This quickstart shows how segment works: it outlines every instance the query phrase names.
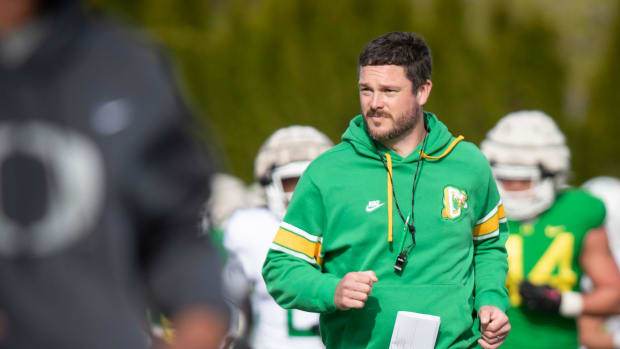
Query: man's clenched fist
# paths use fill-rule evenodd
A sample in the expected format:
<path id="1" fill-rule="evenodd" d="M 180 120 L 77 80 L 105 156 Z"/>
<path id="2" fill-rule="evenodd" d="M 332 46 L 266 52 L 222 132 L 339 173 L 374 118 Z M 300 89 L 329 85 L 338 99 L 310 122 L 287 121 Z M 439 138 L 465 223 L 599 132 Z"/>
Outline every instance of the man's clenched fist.
<path id="1" fill-rule="evenodd" d="M 504 342 L 511 328 L 508 318 L 504 312 L 495 306 L 487 306 L 489 305 L 480 307 L 478 314 L 480 321 L 480 326 L 481 338 L 477 341 L 483 349 L 496 349 Z"/>
<path id="2" fill-rule="evenodd" d="M 335 291 L 334 300 L 336 307 L 341 310 L 347 310 L 353 308 L 363 308 L 366 301 L 371 292 L 373 284 L 378 281 L 377 277 L 373 271 L 363 271 L 359 272 L 349 272 L 340 281 Z"/>

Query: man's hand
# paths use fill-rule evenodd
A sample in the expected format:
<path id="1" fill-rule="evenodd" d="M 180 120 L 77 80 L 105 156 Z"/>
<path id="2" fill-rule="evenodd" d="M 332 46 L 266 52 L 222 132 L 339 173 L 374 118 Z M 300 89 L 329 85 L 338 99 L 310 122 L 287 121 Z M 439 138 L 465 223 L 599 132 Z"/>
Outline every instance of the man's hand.
<path id="1" fill-rule="evenodd" d="M 523 300 L 523 303 L 528 309 L 533 310 L 555 313 L 559 313 L 562 300 L 562 295 L 558 290 L 548 285 L 544 285 L 538 286 L 533 284 L 528 281 L 523 281 L 519 286 L 519 292 Z"/>
<path id="2" fill-rule="evenodd" d="M 373 271 L 362 271 L 360 272 L 349 272 L 342 278 L 337 287 L 334 296 L 334 302 L 337 308 L 341 310 L 347 310 L 353 308 L 363 308 L 366 301 L 371 292 L 373 284 L 378 281 L 377 277 Z"/>
<path id="3" fill-rule="evenodd" d="M 499 347 L 503 343 L 511 328 L 508 318 L 505 313 L 495 306 L 483 306 L 479 309 L 478 314 L 480 321 L 480 331 L 483 337 L 478 340 L 478 342 L 484 349 L 494 349 Z"/>

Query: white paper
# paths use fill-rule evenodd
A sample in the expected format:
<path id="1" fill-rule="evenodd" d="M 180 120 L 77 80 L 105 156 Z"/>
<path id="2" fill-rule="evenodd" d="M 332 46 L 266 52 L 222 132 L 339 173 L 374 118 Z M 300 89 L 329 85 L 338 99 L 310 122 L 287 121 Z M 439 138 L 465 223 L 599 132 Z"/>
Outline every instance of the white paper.
<path id="1" fill-rule="evenodd" d="M 390 349 L 432 349 L 434 348 L 440 324 L 440 317 L 436 316 L 404 311 L 398 311 L 390 343 Z"/>

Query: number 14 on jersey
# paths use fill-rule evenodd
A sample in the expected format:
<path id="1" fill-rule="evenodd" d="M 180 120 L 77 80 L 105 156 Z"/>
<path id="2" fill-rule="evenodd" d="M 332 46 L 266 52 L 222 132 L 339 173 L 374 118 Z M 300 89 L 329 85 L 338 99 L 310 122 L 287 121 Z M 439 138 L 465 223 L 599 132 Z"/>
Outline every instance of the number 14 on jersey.
<path id="1" fill-rule="evenodd" d="M 538 285 L 547 284 L 560 290 L 561 292 L 571 290 L 577 282 L 577 275 L 572 269 L 574 242 L 574 237 L 571 233 L 565 232 L 561 232 L 554 237 L 551 243 L 537 262 L 527 275 L 527 279 L 534 284 Z M 519 286 L 524 278 L 524 269 L 523 256 L 524 246 L 523 236 L 514 234 L 511 234 L 508 239 L 506 245 L 508 256 L 509 269 L 506 282 L 509 293 L 511 305 L 516 307 L 520 305 L 522 301 L 519 291 Z"/>

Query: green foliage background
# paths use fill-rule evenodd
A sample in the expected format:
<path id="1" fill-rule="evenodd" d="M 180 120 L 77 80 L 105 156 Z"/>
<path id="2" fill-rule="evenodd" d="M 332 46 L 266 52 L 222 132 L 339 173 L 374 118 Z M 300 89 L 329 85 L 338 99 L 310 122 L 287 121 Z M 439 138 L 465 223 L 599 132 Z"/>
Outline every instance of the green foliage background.
<path id="1" fill-rule="evenodd" d="M 424 6 L 412 0 L 393 0 L 386 2 L 359 0 L 326 1 L 322 0 L 183 0 L 89 0 L 97 7 L 118 15 L 141 28 L 146 28 L 169 49 L 174 58 L 188 97 L 211 130 L 207 137 L 214 142 L 224 169 L 250 182 L 252 178 L 252 164 L 258 148 L 275 129 L 293 124 L 315 125 L 337 143 L 351 118 L 359 112 L 356 63 L 360 50 L 372 38 L 389 31 L 414 31 L 424 35 L 433 52 L 433 91 L 426 109 L 435 113 L 456 134 L 464 134 L 467 140 L 479 144 L 486 132 L 501 116 L 518 109 L 540 109 L 553 116 L 567 135 L 573 153 L 574 183 L 578 184 L 591 176 L 602 175 L 620 176 L 620 151 L 615 139 L 619 126 L 615 103 L 620 96 L 615 85 L 620 77 L 620 69 L 616 61 L 620 51 L 620 25 L 616 22 L 610 46 L 594 80 L 588 86 L 592 97 L 584 115 L 577 118 L 566 115 L 567 58 L 561 55 L 557 44 L 558 34 L 543 17 L 530 16 L 526 22 L 512 17 L 504 1 L 491 1 L 485 45 L 473 40 L 467 30 L 473 23 L 465 14 L 467 1 L 441 0 L 427 2 Z"/>

